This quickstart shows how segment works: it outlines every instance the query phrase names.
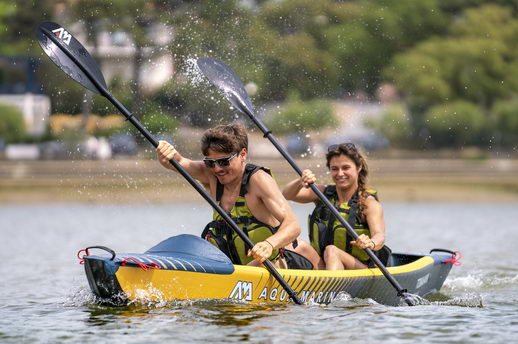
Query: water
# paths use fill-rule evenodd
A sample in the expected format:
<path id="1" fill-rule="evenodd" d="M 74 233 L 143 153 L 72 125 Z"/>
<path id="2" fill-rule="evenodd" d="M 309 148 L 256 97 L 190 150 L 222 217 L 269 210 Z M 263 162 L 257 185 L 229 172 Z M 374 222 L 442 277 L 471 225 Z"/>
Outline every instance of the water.
<path id="1" fill-rule="evenodd" d="M 327 306 L 307 305 L 301 307 L 293 305 L 252 305 L 224 302 L 181 302 L 170 304 L 142 304 L 116 308 L 97 305 L 89 290 L 83 270 L 76 257 L 77 250 L 90 245 L 105 245 L 119 252 L 144 251 L 166 237 L 182 233 L 198 233 L 210 216 L 210 208 L 204 204 L 136 205 L 0 205 L 0 271 L 1 277 L 0 300 L 0 343 L 95 343 L 234 342 L 247 341 L 260 343 L 339 342 L 362 343 L 380 341 L 384 343 L 456 343 L 513 343 L 518 333 L 518 256 L 516 252 L 518 238 L 516 205 L 489 204 L 385 204 L 385 215 L 388 226 L 388 243 L 395 251 L 426 252 L 436 247 L 458 250 L 463 253 L 462 266 L 454 267 L 438 297 L 428 305 L 412 307 L 388 307 L 369 300 L 351 300 L 345 297 Z M 297 215 L 303 222 L 311 207 L 294 205 Z"/>

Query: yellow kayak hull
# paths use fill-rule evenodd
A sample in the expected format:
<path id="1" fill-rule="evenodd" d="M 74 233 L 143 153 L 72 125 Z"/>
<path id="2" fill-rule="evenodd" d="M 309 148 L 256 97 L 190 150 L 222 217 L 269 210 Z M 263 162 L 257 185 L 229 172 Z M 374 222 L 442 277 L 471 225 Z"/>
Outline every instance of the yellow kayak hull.
<path id="1" fill-rule="evenodd" d="M 287 303 L 291 302 L 286 292 L 265 268 L 236 265 L 226 262 L 223 268 L 210 270 L 211 261 L 201 261 L 195 256 L 190 257 L 172 252 L 167 255 L 158 256 L 151 253 L 130 256 L 133 262 L 139 260 L 141 264 L 129 264 L 128 255 L 122 255 L 119 261 L 103 257 L 91 256 L 85 257 L 85 269 L 92 291 L 98 296 L 116 304 L 145 301 L 204 300 L 237 300 L 252 303 Z M 400 305 L 401 301 L 395 290 L 378 268 L 339 271 L 279 269 L 278 271 L 303 302 L 329 303 L 341 293 L 348 293 L 351 297 L 368 298 L 387 305 Z M 409 293 L 425 296 L 439 291 L 452 266 L 447 260 L 452 256 L 444 253 L 436 253 L 428 255 L 395 254 L 392 259 L 393 265 L 387 269 Z"/>

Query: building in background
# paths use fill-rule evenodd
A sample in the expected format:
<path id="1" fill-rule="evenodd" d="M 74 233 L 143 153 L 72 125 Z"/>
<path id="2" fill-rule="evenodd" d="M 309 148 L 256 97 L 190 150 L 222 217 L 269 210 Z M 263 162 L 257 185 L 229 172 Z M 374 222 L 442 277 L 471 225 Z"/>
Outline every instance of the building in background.
<path id="1" fill-rule="evenodd" d="M 97 34 L 96 46 L 88 45 L 86 37 L 86 31 L 81 23 L 77 23 L 71 26 L 71 32 L 77 32 L 76 37 L 85 47 L 101 66 L 101 70 L 108 84 L 115 78 L 124 83 L 134 80 L 136 46 L 132 38 L 128 33 L 120 31 L 113 32 L 101 31 Z M 157 23 L 150 28 L 148 34 L 155 46 L 148 46 L 143 48 L 142 53 L 142 63 L 138 75 L 138 80 L 144 92 L 151 92 L 157 90 L 169 80 L 173 75 L 175 71 L 173 58 L 168 50 L 163 48 L 172 40 L 173 34 L 172 29 L 161 23 Z"/>

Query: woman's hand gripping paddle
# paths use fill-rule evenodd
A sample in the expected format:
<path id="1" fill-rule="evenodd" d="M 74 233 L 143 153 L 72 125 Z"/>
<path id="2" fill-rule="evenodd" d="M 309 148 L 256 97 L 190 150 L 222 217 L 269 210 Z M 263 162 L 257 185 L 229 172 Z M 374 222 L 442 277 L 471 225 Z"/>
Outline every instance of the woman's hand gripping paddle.
<path id="1" fill-rule="evenodd" d="M 279 143 L 272 134 L 270 130 L 255 116 L 253 106 L 240 78 L 226 65 L 222 62 L 211 58 L 198 58 L 197 64 L 202 73 L 209 79 L 211 83 L 217 87 L 232 104 L 235 107 L 250 118 L 283 156 L 300 176 L 303 172 L 290 155 Z M 402 288 L 398 281 L 392 276 L 371 249 L 366 248 L 365 251 L 375 264 L 381 271 L 393 287 L 396 289 L 398 296 L 402 297 L 409 306 L 415 306 L 418 302 L 419 296 L 407 292 L 407 290 Z M 350 225 L 340 214 L 325 196 L 314 184 L 310 184 L 311 189 L 320 199 L 347 230 L 350 235 L 356 240 L 359 236 Z"/>
<path id="2" fill-rule="evenodd" d="M 69 76 L 77 82 L 88 89 L 105 97 L 138 129 L 155 148 L 158 146 L 158 142 L 144 126 L 110 93 L 107 87 L 103 76 L 97 64 L 84 47 L 64 27 L 52 22 L 45 22 L 39 25 L 37 32 L 37 37 L 40 45 L 53 62 Z M 234 222 L 231 218 L 183 168 L 176 160 L 172 159 L 169 161 L 173 166 L 224 219 L 251 249 L 254 245 Z M 269 271 L 284 289 L 293 301 L 297 304 L 302 304 L 302 302 L 291 288 L 274 267 L 271 262 L 267 260 L 263 263 Z"/>

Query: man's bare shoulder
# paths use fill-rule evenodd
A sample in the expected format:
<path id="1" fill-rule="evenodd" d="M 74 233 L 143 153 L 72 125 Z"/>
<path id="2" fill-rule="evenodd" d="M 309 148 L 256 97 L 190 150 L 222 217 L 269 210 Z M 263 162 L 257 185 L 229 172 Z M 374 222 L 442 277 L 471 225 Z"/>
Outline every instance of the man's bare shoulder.
<path id="1" fill-rule="evenodd" d="M 279 191 L 278 186 L 273 178 L 270 174 L 265 171 L 261 169 L 256 172 L 250 177 L 249 184 L 249 192 L 265 192 L 270 191 L 272 187 Z"/>

